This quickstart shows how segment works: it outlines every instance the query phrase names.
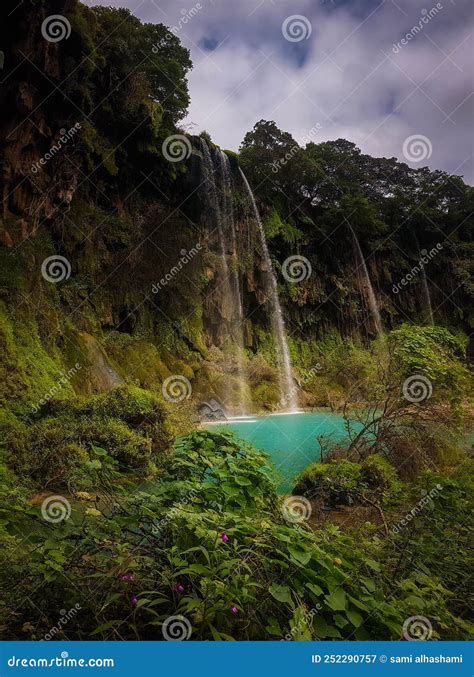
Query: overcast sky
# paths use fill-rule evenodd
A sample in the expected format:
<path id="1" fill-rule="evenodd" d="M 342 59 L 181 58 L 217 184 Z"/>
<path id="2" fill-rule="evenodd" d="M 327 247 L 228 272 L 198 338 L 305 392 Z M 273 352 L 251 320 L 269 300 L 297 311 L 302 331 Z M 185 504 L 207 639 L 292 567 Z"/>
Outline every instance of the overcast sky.
<path id="1" fill-rule="evenodd" d="M 315 142 L 342 137 L 355 142 L 362 150 L 375 156 L 395 156 L 415 167 L 426 165 L 464 176 L 466 182 L 474 183 L 472 119 L 473 107 L 473 0 L 322 0 L 109 0 L 101 3 L 89 0 L 85 3 L 125 6 L 141 19 L 177 28 L 177 36 L 190 51 L 194 66 L 189 78 L 191 105 L 185 122 L 194 133 L 206 129 L 221 147 L 237 150 L 245 134 L 260 119 L 274 120 L 281 129 L 288 131 L 300 142 L 313 131 L 311 137 Z M 425 137 L 418 143 L 405 142 L 413 135 Z"/>

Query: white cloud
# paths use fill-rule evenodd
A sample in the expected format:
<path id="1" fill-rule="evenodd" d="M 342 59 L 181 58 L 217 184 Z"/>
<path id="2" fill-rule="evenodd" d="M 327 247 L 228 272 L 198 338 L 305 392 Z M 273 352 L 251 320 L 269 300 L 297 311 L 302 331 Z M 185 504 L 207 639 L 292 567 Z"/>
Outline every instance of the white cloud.
<path id="1" fill-rule="evenodd" d="M 317 140 L 343 137 L 355 142 L 366 152 L 380 156 L 395 156 L 402 159 L 403 139 L 413 134 L 423 134 L 432 140 L 433 153 L 429 161 L 430 167 L 463 174 L 468 182 L 474 181 L 470 124 L 472 117 L 472 36 L 469 27 L 472 15 L 470 0 L 444 0 L 430 19 L 397 54 L 391 48 L 402 39 L 436 4 L 425 0 L 384 0 L 360 2 L 327 2 L 279 0 L 239 0 L 235 2 L 220 0 L 200 0 L 201 10 L 178 32 L 183 44 L 190 49 L 195 68 L 189 77 L 191 104 L 187 122 L 195 123 L 195 132 L 206 129 L 220 146 L 237 150 L 245 134 L 260 119 L 274 119 L 278 126 L 298 137 L 318 123 L 322 126 Z M 126 5 L 143 20 L 177 25 L 184 9 L 188 11 L 197 3 L 179 6 L 173 0 L 138 2 L 114 2 L 116 6 Z M 282 21 L 291 14 L 302 14 L 310 19 L 313 28 L 309 39 L 294 44 L 286 41 L 281 32 Z M 221 43 L 211 52 L 203 46 Z"/>

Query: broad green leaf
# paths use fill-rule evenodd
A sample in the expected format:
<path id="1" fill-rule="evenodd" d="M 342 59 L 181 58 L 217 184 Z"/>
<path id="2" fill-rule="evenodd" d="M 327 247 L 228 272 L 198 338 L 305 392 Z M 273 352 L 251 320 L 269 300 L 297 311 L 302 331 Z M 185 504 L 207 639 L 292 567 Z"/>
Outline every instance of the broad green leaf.
<path id="1" fill-rule="evenodd" d="M 342 588 L 338 588 L 328 595 L 326 595 L 325 600 L 329 607 L 335 611 L 345 610 L 346 606 L 346 596 L 345 592 Z"/>
<path id="2" fill-rule="evenodd" d="M 293 603 L 291 592 L 289 587 L 284 585 L 272 584 L 269 589 L 270 594 L 278 601 L 292 605 Z"/>
<path id="3" fill-rule="evenodd" d="M 357 611 L 351 610 L 346 611 L 346 615 L 350 622 L 357 628 L 362 624 L 363 620 L 363 618 L 361 614 L 360 615 Z"/>

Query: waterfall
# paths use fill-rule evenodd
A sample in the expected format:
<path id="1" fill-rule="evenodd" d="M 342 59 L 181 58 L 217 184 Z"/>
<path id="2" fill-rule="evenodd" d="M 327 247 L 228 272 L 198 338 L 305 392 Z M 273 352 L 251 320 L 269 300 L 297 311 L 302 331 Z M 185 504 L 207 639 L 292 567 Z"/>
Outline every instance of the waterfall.
<path id="1" fill-rule="evenodd" d="M 217 230 L 220 259 L 222 283 L 222 296 L 220 306 L 221 315 L 227 322 L 231 322 L 235 311 L 234 301 L 230 284 L 229 272 L 227 260 L 224 233 L 221 210 L 223 199 L 218 193 L 214 165 L 210 150 L 205 140 L 201 138 L 200 140 L 203 159 L 202 165 L 203 179 L 207 201 L 208 211 L 208 218 L 213 232 Z"/>
<path id="2" fill-rule="evenodd" d="M 243 332 L 243 309 L 240 288 L 238 269 L 237 244 L 234 217 L 233 192 L 233 186 L 232 175 L 229 158 L 225 153 L 219 150 L 218 159 L 219 172 L 221 177 L 222 193 L 222 217 L 224 233 L 230 235 L 230 245 L 232 260 L 232 267 L 230 273 L 230 279 L 233 290 L 233 294 L 234 298 L 237 303 L 237 309 L 240 331 Z"/>
<path id="3" fill-rule="evenodd" d="M 278 293 L 277 284 L 274 272 L 263 226 L 253 193 L 244 173 L 240 167 L 240 172 L 251 202 L 258 229 L 266 270 L 272 308 L 271 317 L 274 338 L 279 366 L 279 377 L 282 402 L 286 402 L 292 411 L 297 410 L 298 404 L 296 395 L 297 391 L 292 373 L 292 367 L 283 316 Z"/>
<path id="4" fill-rule="evenodd" d="M 223 320 L 222 335 L 237 348 L 236 360 L 239 389 L 237 405 L 229 387 L 227 391 L 225 404 L 236 409 L 239 414 L 244 414 L 249 397 L 248 376 L 245 367 L 245 361 L 243 325 L 244 318 L 238 271 L 231 169 L 228 157 L 221 150 L 216 150 L 213 157 L 206 141 L 200 138 L 200 147 L 202 154 L 202 168 L 211 234 L 217 230 L 217 236 L 220 260 L 220 280 L 219 284 L 221 296 L 220 313 Z M 232 260 L 231 269 L 228 262 L 229 249 Z"/>
<path id="5" fill-rule="evenodd" d="M 364 295 L 369 307 L 373 320 L 377 334 L 379 335 L 383 334 L 383 326 L 378 305 L 368 271 L 365 259 L 358 239 L 349 223 L 350 232 L 351 230 L 355 250 L 358 261 L 358 270 L 360 269 L 363 274 L 363 281 L 358 274 L 362 293 Z"/>
<path id="6" fill-rule="evenodd" d="M 434 319 L 429 288 L 428 285 L 425 269 L 422 260 L 422 256 L 420 252 L 421 272 L 421 278 L 425 303 L 426 315 L 426 320 L 429 324 L 434 325 Z"/>
<path id="7" fill-rule="evenodd" d="M 230 238 L 231 260 L 231 266 L 229 278 L 236 316 L 236 321 L 233 328 L 234 340 L 238 350 L 237 359 L 237 366 L 240 388 L 240 402 L 239 413 L 244 415 L 248 389 L 248 374 L 245 367 L 244 354 L 244 321 L 243 306 L 239 279 L 237 245 L 234 215 L 232 170 L 228 156 L 223 152 L 219 150 L 217 155 L 222 189 L 222 209 L 224 238 L 227 242 Z"/>

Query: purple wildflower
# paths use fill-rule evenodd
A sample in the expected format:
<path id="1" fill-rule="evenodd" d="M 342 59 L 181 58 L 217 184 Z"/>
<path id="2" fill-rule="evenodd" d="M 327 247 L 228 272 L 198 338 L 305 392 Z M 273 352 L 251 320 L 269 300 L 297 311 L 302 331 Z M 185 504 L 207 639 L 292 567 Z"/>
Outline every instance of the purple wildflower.
<path id="1" fill-rule="evenodd" d="M 123 582 L 132 582 L 136 579 L 135 578 L 133 575 L 129 574 L 122 574 L 119 576 L 119 580 Z"/>
<path id="2" fill-rule="evenodd" d="M 228 543 L 230 539 L 229 538 L 226 533 L 221 533 L 220 537 L 222 542 L 224 543 Z"/>
<path id="3" fill-rule="evenodd" d="M 230 609 L 230 610 L 233 615 L 237 615 L 238 614 L 238 610 L 236 606 L 232 606 Z"/>

